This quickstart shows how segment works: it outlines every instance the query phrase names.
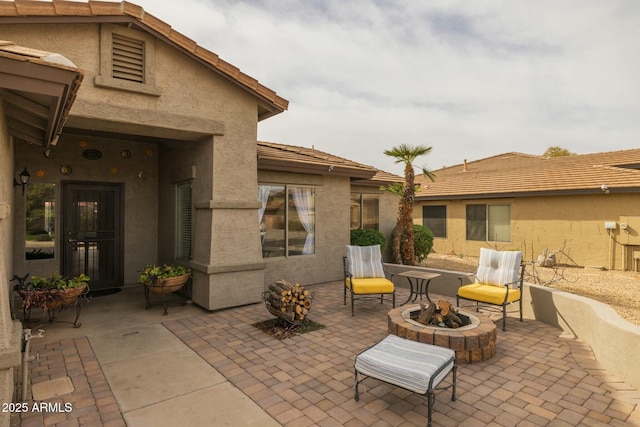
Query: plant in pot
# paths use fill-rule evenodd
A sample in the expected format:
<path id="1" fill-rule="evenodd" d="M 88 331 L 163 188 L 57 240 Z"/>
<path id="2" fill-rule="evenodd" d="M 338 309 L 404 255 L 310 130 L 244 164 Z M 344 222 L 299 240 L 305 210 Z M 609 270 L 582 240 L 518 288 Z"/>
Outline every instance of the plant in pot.
<path id="1" fill-rule="evenodd" d="M 141 270 L 139 278 L 139 283 L 143 284 L 145 288 L 146 309 L 151 309 L 151 304 L 149 292 L 163 294 L 163 298 L 164 314 L 167 315 L 167 304 L 166 295 L 179 290 L 186 284 L 190 277 L 191 270 L 181 265 L 164 264 L 162 265 L 148 264 Z M 186 302 L 184 295 L 181 303 L 183 306 Z"/>
<path id="2" fill-rule="evenodd" d="M 36 307 L 40 308 L 49 313 L 49 321 L 53 323 L 55 310 L 60 311 L 72 304 L 76 306 L 79 316 L 79 308 L 81 304 L 82 296 L 88 292 L 90 278 L 83 274 L 70 278 L 53 272 L 50 276 L 44 277 L 32 276 L 31 281 L 28 274 L 23 277 L 14 276 L 13 280 L 18 282 L 13 288 L 21 297 L 23 301 L 23 310 L 25 322 L 29 326 L 30 312 L 31 308 Z M 81 326 L 77 323 L 78 315 L 73 325 L 77 327 Z"/>

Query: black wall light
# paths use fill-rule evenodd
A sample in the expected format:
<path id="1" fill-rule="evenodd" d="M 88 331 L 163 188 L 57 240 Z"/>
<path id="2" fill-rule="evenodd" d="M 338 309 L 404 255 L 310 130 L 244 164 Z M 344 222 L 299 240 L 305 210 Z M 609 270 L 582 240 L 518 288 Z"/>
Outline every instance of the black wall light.
<path id="1" fill-rule="evenodd" d="M 18 186 L 22 186 L 22 195 L 24 195 L 25 191 L 25 187 L 29 181 L 30 177 L 30 173 L 27 171 L 27 167 L 25 165 L 24 171 L 20 173 L 19 178 L 20 178 L 20 182 L 18 182 L 14 177 L 14 187 Z"/>

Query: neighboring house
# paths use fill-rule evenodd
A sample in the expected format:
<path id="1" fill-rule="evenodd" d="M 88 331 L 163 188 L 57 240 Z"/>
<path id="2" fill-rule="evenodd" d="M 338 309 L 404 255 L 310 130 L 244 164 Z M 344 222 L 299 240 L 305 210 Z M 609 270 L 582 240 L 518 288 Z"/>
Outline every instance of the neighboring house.
<path id="1" fill-rule="evenodd" d="M 477 256 L 481 247 L 522 250 L 525 262 L 535 260 L 546 251 L 556 253 L 557 262 L 579 266 L 638 271 L 640 259 L 640 149 L 552 158 L 516 153 L 507 153 L 434 171 L 436 182 L 431 182 L 420 176 L 417 180 L 422 186 L 416 197 L 414 221 L 430 228 L 434 234 L 434 251 L 442 253 Z"/>

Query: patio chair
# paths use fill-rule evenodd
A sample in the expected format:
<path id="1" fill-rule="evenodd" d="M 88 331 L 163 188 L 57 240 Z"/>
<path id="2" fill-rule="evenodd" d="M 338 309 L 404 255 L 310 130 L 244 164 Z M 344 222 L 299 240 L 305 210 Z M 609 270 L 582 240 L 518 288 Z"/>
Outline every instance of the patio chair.
<path id="1" fill-rule="evenodd" d="M 477 312 L 480 304 L 500 306 L 502 313 L 502 330 L 506 331 L 506 314 L 507 306 L 517 302 L 519 306 L 519 316 L 522 323 L 522 306 L 521 289 L 523 284 L 525 265 L 521 263 L 522 251 L 497 251 L 481 247 L 477 273 L 459 278 L 461 285 L 458 290 L 456 298 L 458 307 L 460 307 L 460 299 L 474 301 Z M 475 283 L 464 285 L 464 279 L 475 276 Z"/>
<path id="2" fill-rule="evenodd" d="M 343 257 L 344 277 L 344 306 L 347 302 L 347 290 L 350 295 L 352 316 L 355 316 L 354 304 L 354 300 L 375 297 L 379 295 L 381 305 L 384 301 L 384 295 L 389 293 L 392 297 L 392 304 L 395 309 L 395 289 L 392 279 L 394 274 L 385 272 L 383 265 L 380 245 L 364 246 L 358 246 L 346 245 L 347 256 Z"/>

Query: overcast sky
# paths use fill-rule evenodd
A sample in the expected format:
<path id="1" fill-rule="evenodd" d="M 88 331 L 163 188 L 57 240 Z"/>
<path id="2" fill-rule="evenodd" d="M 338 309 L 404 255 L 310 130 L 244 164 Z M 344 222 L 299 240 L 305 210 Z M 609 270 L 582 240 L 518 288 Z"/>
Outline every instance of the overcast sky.
<path id="1" fill-rule="evenodd" d="M 549 146 L 560 146 L 576 153 L 591 153 L 640 147 L 640 0 L 521 0 L 430 1 L 406 0 L 130 0 L 271 89 L 290 102 L 288 111 L 258 123 L 259 140 L 312 147 L 401 175 L 403 169 L 382 152 L 400 143 L 431 146 L 432 152 L 415 163 L 433 170 L 512 151 L 541 155 Z"/>

